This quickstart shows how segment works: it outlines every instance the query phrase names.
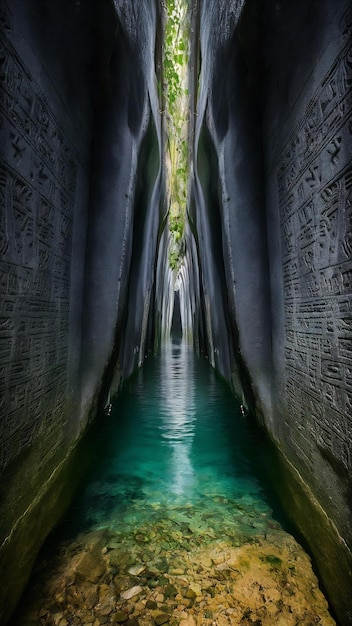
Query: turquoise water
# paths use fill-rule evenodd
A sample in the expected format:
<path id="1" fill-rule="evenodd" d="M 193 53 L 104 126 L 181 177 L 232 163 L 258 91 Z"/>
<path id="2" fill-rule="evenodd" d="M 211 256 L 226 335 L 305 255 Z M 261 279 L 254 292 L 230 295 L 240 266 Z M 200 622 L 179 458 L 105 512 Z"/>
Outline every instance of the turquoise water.
<path id="1" fill-rule="evenodd" d="M 112 415 L 104 417 L 91 434 L 88 448 L 91 452 L 91 468 L 64 522 L 52 535 L 37 561 L 31 581 L 14 617 L 12 626 L 111 626 L 121 623 L 127 626 L 231 626 L 283 624 L 287 626 L 309 625 L 335 626 L 328 613 L 326 601 L 320 593 L 308 556 L 285 529 L 276 504 L 264 482 L 259 462 L 266 445 L 255 427 L 241 415 L 239 404 L 223 381 L 216 377 L 206 361 L 198 359 L 187 344 L 175 340 L 163 346 L 157 357 L 148 360 L 145 365 L 125 386 L 113 403 Z M 268 464 L 271 455 L 263 455 Z"/>
<path id="2" fill-rule="evenodd" d="M 192 529 L 234 536 L 241 543 L 254 534 L 265 534 L 268 528 L 279 523 L 273 516 L 273 508 L 277 506 L 265 490 L 257 469 L 258 445 L 257 438 L 240 412 L 240 405 L 225 383 L 216 376 L 206 361 L 196 357 L 192 348 L 180 340 L 175 339 L 164 345 L 156 357 L 147 361 L 144 367 L 126 384 L 118 397 L 114 399 L 111 415 L 107 417 L 95 437 L 92 465 L 84 485 L 67 518 L 65 526 L 69 533 L 105 528 L 126 534 L 138 527 L 169 516 L 182 523 L 186 514 L 188 523 L 192 508 Z"/>

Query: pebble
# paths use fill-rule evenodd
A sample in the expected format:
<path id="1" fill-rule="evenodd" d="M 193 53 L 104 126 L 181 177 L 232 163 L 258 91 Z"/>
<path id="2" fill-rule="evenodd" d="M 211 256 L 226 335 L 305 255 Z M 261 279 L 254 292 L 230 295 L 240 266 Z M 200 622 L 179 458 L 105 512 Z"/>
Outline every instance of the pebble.
<path id="1" fill-rule="evenodd" d="M 176 597 L 178 592 L 176 587 L 172 584 L 167 584 L 163 589 L 163 593 L 165 598 L 170 598 Z"/>
<path id="2" fill-rule="evenodd" d="M 113 624 L 124 624 L 128 626 L 201 626 L 230 626 L 238 623 L 284 626 L 292 626 L 293 615 L 297 615 L 302 623 L 318 623 L 322 626 L 336 626 L 327 609 L 327 604 L 318 587 L 308 558 L 293 538 L 279 528 L 248 537 L 244 528 L 233 522 L 217 528 L 213 518 L 211 527 L 198 509 L 188 510 L 185 506 L 180 512 L 175 506 L 176 530 L 175 519 L 162 518 L 162 508 L 159 519 L 141 523 L 136 534 L 116 535 L 116 539 L 101 532 L 83 534 L 71 544 L 66 543 L 62 549 L 60 565 L 54 573 L 52 563 L 41 589 L 40 605 L 35 598 L 16 626 L 26 626 L 32 622 L 31 612 L 56 626 L 107 626 Z M 193 519 L 191 541 L 189 533 L 190 514 Z M 133 585 L 133 579 L 140 575 L 140 585 Z M 149 544 L 144 541 L 145 536 L 154 539 Z M 219 537 L 208 537 L 214 531 Z"/>
<path id="3" fill-rule="evenodd" d="M 121 593 L 121 598 L 128 600 L 129 599 L 141 593 L 143 590 L 141 586 L 133 586 L 133 587 Z"/>
<path id="4" fill-rule="evenodd" d="M 165 613 L 161 613 L 159 614 L 154 616 L 154 620 L 157 626 L 161 626 L 163 624 L 167 623 L 170 619 L 170 615 L 169 615 Z"/>
<path id="5" fill-rule="evenodd" d="M 146 608 L 148 609 L 155 610 L 157 607 L 157 602 L 149 599 L 146 603 Z"/>
<path id="6" fill-rule="evenodd" d="M 128 573 L 129 573 L 134 576 L 138 576 L 143 572 L 144 572 L 146 568 L 145 567 L 144 565 L 137 565 L 133 566 L 128 569 Z"/>
<path id="7" fill-rule="evenodd" d="M 154 620 L 150 617 L 145 617 L 138 620 L 138 626 L 155 626 L 155 624 Z"/>
<path id="8" fill-rule="evenodd" d="M 117 611 L 113 616 L 113 622 L 118 623 L 122 623 L 128 620 L 128 615 L 122 611 Z"/>
<path id="9" fill-rule="evenodd" d="M 101 554 L 97 553 L 96 550 L 93 550 L 89 552 L 83 552 L 75 557 L 74 558 L 74 569 L 76 576 L 83 580 L 86 580 L 92 583 L 97 583 L 104 573 L 106 569 L 106 565 Z"/>
<path id="10" fill-rule="evenodd" d="M 196 597 L 196 593 L 193 589 L 189 587 L 188 589 L 184 590 L 183 594 L 185 598 L 190 599 L 195 599 Z"/>
<path id="11" fill-rule="evenodd" d="M 197 626 L 196 623 L 195 619 L 191 616 L 188 616 L 187 618 L 181 620 L 181 621 L 179 624 L 179 626 Z"/>

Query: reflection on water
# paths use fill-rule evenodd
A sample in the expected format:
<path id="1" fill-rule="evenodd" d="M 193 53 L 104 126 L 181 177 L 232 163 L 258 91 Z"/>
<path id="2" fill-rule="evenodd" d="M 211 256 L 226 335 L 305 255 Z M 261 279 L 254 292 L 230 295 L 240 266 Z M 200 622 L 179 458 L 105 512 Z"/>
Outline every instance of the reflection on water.
<path id="1" fill-rule="evenodd" d="M 240 412 L 239 404 L 224 383 L 217 378 L 206 362 L 197 358 L 191 347 L 181 340 L 173 340 L 165 344 L 156 358 L 150 360 L 126 385 L 114 402 L 111 416 L 107 418 L 95 443 L 93 466 L 82 492 L 70 514 L 73 526 L 85 529 L 134 523 L 138 519 L 147 518 L 152 507 L 164 506 L 166 515 L 170 508 L 192 503 L 192 507 L 209 508 L 216 524 L 243 522 L 243 514 L 236 516 L 233 506 L 248 507 L 263 517 L 258 523 L 271 518 L 272 512 L 262 486 L 255 472 L 256 445 Z"/>
<path id="2" fill-rule="evenodd" d="M 195 386 L 193 369 L 194 363 L 189 354 L 191 348 L 185 342 L 170 344 L 163 345 L 160 360 L 160 364 L 163 375 L 160 381 L 160 428 L 162 441 L 166 447 L 163 453 L 169 457 L 170 492 L 179 496 L 186 493 L 194 486 L 195 474 L 191 459 L 192 445 L 194 439 L 196 410 L 195 403 Z"/>
<path id="3" fill-rule="evenodd" d="M 94 442 L 93 467 L 61 531 L 57 532 L 50 556 L 39 561 L 33 582 L 12 626 L 73 625 L 77 626 L 124 623 L 128 626 L 152 626 L 156 624 L 212 626 L 295 624 L 334 626 L 324 598 L 317 591 L 317 583 L 308 556 L 273 516 L 267 495 L 255 472 L 259 445 L 241 415 L 239 405 L 223 382 L 217 379 L 207 363 L 198 360 L 187 344 L 173 341 L 163 347 L 157 358 L 151 360 L 125 386 Z"/>

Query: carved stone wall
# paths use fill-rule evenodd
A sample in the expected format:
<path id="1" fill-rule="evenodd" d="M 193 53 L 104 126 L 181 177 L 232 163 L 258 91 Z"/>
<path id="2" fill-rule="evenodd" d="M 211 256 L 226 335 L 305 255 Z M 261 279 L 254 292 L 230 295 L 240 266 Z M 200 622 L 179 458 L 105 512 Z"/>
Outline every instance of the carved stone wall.
<path id="1" fill-rule="evenodd" d="M 352 396 L 351 378 L 352 358 L 352 163 L 352 103 L 351 99 L 352 77 L 352 12 L 350 8 L 339 20 L 337 40 L 341 46 L 327 71 L 322 73 L 319 83 L 311 89 L 291 135 L 278 155 L 277 180 L 283 274 L 285 375 L 284 391 L 286 408 L 285 438 L 297 456 L 301 457 L 309 470 L 314 472 L 314 448 L 318 447 L 328 457 L 334 457 L 347 472 L 352 470 L 351 446 L 352 424 L 351 418 Z"/>
<path id="2" fill-rule="evenodd" d="M 138 1 L 122 7 L 110 0 L 76 2 L 69 0 L 0 0 L 0 449 L 0 622 L 5 623 L 19 597 L 41 544 L 66 507 L 75 488 L 82 463 L 72 466 L 77 444 L 90 419 L 109 394 L 105 376 L 114 351 L 117 380 L 130 372 L 144 356 L 153 332 L 148 315 L 151 310 L 161 191 L 160 152 L 161 146 L 159 110 L 154 72 L 157 13 L 153 0 Z M 129 297 L 134 306 L 134 325 L 123 336 Z M 143 255 L 139 248 L 138 228 L 142 223 L 146 239 Z M 134 266 L 133 283 L 129 292 L 131 258 Z M 146 196 L 135 199 L 136 183 Z M 138 280 L 140 263 L 143 267 L 143 280 Z"/>
<path id="3" fill-rule="evenodd" d="M 273 368 L 272 405 L 267 418 L 269 429 L 282 450 L 311 490 L 336 532 L 336 546 L 345 547 L 345 556 L 340 558 L 345 573 L 340 579 L 335 567 L 336 551 L 322 558 L 319 553 L 316 529 L 310 528 L 308 514 L 306 534 L 317 556 L 325 583 L 332 591 L 342 624 L 352 619 L 352 608 L 346 599 L 350 578 L 352 542 L 351 374 L 352 358 L 352 218 L 352 14 L 349 2 L 333 3 L 325 0 L 307 7 L 300 6 L 296 12 L 279 2 L 277 15 L 272 7 L 267 23 L 266 55 L 267 99 L 265 111 L 265 137 L 268 237 L 271 281 Z M 290 62 L 283 63 L 277 54 L 279 49 L 290 55 Z M 322 524 L 321 538 L 325 535 Z"/>
<path id="4" fill-rule="evenodd" d="M 1 226 L 1 338 L 0 351 L 2 382 L 0 448 L 0 464 L 2 471 L 11 460 L 41 435 L 45 438 L 48 455 L 53 455 L 63 439 L 64 427 L 68 419 L 65 404 L 67 389 L 69 311 L 73 233 L 73 215 L 77 178 L 77 158 L 67 136 L 67 131 L 56 115 L 36 79 L 25 65 L 6 35 L 1 42 L 1 154 L 0 168 Z M 6 34 L 11 32 L 12 16 L 2 5 L 2 23 Z"/>
<path id="5" fill-rule="evenodd" d="M 297 526 L 308 540 L 336 613 L 343 624 L 352 623 L 350 595 L 352 563 L 351 371 L 352 361 L 352 192 L 352 14 L 349 0 L 273 1 L 248 0 L 243 5 L 231 1 L 226 8 L 236 16 L 230 31 L 221 21 L 221 3 L 205 3 L 199 12 L 201 72 L 197 114 L 194 132 L 193 197 L 190 211 L 199 247 L 202 305 L 207 317 L 204 331 L 209 359 L 233 385 L 262 422 L 281 453 L 284 468 L 274 478 Z M 207 298 L 209 275 L 213 270 L 215 231 L 212 227 L 209 241 L 202 235 L 211 219 L 220 229 L 215 250 L 223 262 L 223 269 L 218 265 L 217 291 L 226 286 L 227 297 Z M 230 350 L 216 333 L 219 326 L 229 333 Z M 208 148 L 203 150 L 203 137 L 209 135 Z"/>
<path id="6" fill-rule="evenodd" d="M 1 512 L 0 537 L 1 621 L 5 622 L 25 582 L 39 546 L 67 504 L 69 492 L 61 478 L 73 445 L 85 421 L 80 412 L 80 375 L 81 315 L 84 293 L 84 267 L 89 181 L 89 150 L 91 139 L 91 78 L 85 62 L 91 57 L 91 35 L 85 30 L 89 16 L 88 3 L 85 9 L 75 13 L 67 3 L 54 3 L 51 11 L 47 11 L 40 0 L 25 2 L 0 2 L 0 264 L 0 406 L 0 490 Z M 67 40 L 59 56 L 56 50 L 64 31 Z M 72 89 L 72 81 L 80 73 L 79 89 Z"/>

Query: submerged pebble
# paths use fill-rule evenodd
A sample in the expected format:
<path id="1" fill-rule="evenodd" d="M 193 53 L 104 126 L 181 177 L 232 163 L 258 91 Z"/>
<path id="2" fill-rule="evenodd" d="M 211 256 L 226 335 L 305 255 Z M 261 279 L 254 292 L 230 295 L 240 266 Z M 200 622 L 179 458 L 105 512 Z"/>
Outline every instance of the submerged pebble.
<path id="1" fill-rule="evenodd" d="M 127 600 L 139 594 L 143 591 L 142 587 L 138 586 L 133 586 L 133 587 L 121 593 L 121 598 Z"/>
<path id="2" fill-rule="evenodd" d="M 236 419 L 235 399 L 206 366 L 199 374 L 193 355 L 185 344 L 176 344 L 162 351 L 160 363 L 155 361 L 151 370 L 146 365 L 121 395 L 115 421 L 111 415 L 100 441 L 102 468 L 93 475 L 75 506 L 75 518 L 67 536 L 75 538 L 62 540 L 51 554 L 38 561 L 32 583 L 23 599 L 12 626 L 109 626 L 115 624 L 130 626 L 290 626 L 334 625 L 308 556 L 292 536 L 285 532 L 273 515 L 258 479 L 252 474 L 251 461 L 244 455 L 252 450 L 252 460 L 256 461 L 258 454 L 257 441 L 251 441 L 242 418 Z"/>
<path id="3" fill-rule="evenodd" d="M 57 557 L 51 562 L 47 562 L 37 574 L 37 584 L 25 600 L 21 614 L 17 616 L 16 626 L 40 625 L 44 622 L 56 626 L 72 624 L 76 626 L 122 624 L 129 626 L 158 626 L 164 624 L 175 626 L 221 626 L 229 625 L 295 626 L 297 619 L 303 624 L 318 623 L 322 626 L 334 626 L 335 622 L 329 614 L 327 603 L 319 587 L 308 556 L 292 536 L 281 529 L 273 529 L 264 536 L 257 536 L 255 541 L 242 539 L 241 544 L 236 547 L 233 540 L 224 539 L 221 535 L 203 539 L 190 551 L 188 540 L 171 542 L 174 523 L 185 512 L 182 508 L 174 513 L 173 519 L 166 522 L 161 518 L 145 525 L 144 531 L 153 529 L 156 543 L 169 532 L 170 548 L 158 556 L 152 545 L 148 552 L 131 535 L 126 537 L 119 550 L 111 532 L 108 546 L 114 545 L 114 562 L 120 563 L 119 574 L 111 574 L 110 552 L 100 553 L 99 570 L 99 582 L 82 576 L 83 568 L 77 569 L 77 562 L 89 563 L 97 553 L 96 546 L 102 537 L 102 531 L 96 531 L 97 542 L 92 541 L 92 534 L 87 535 L 87 545 L 81 537 L 82 553 L 77 556 L 75 543 L 64 543 Z M 138 572 L 141 585 L 129 585 Z M 81 575 L 72 577 L 78 570 Z"/>
<path id="4" fill-rule="evenodd" d="M 137 565 L 133 566 L 128 569 L 128 573 L 132 574 L 134 576 L 139 576 L 145 570 L 145 566 L 143 565 Z"/>

